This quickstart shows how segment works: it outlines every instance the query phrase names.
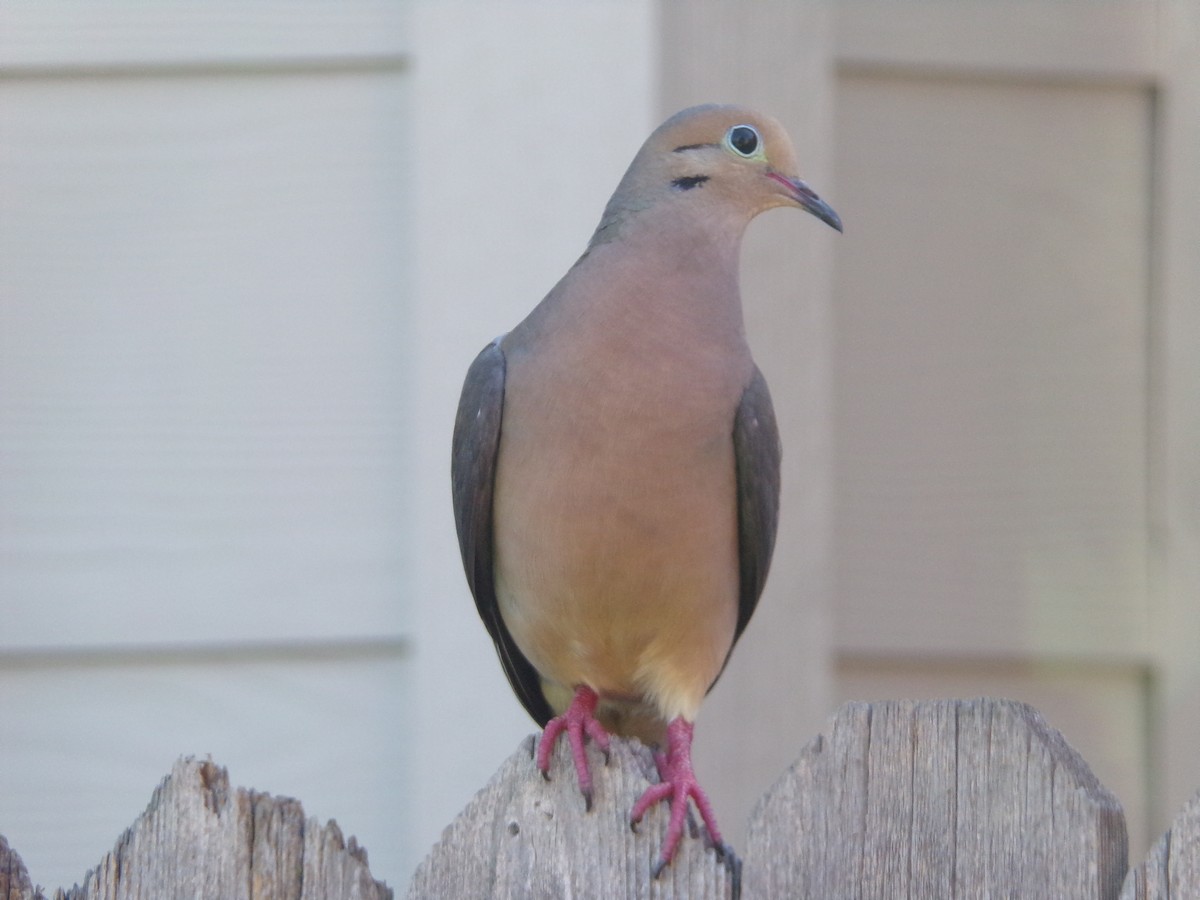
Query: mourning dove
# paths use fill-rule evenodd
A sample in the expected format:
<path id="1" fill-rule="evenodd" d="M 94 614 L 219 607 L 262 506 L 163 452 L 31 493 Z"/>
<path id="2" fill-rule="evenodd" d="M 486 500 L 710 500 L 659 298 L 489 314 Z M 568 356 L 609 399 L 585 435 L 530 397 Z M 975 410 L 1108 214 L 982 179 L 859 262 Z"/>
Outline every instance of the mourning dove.
<path id="1" fill-rule="evenodd" d="M 633 824 L 663 798 L 670 802 L 670 819 L 655 874 L 671 861 L 683 831 L 690 796 L 718 849 L 724 847 L 712 809 L 692 770 L 691 747 L 695 717 L 756 606 L 769 569 L 778 518 L 780 447 L 771 398 L 746 341 L 738 282 L 740 240 L 750 219 L 773 206 L 798 206 L 840 231 L 840 218 L 797 176 L 793 148 L 779 122 L 744 107 L 705 105 L 678 112 L 650 135 L 623 176 L 581 258 L 521 323 L 481 351 L 467 373 L 453 435 L 452 486 L 459 542 L 470 589 L 516 695 L 544 731 L 535 762 L 545 775 L 557 736 L 566 732 L 585 803 L 590 810 L 592 789 L 585 735 L 607 753 L 608 733 L 631 735 L 666 749 L 657 756 L 660 783 L 649 788 L 630 812 Z"/>

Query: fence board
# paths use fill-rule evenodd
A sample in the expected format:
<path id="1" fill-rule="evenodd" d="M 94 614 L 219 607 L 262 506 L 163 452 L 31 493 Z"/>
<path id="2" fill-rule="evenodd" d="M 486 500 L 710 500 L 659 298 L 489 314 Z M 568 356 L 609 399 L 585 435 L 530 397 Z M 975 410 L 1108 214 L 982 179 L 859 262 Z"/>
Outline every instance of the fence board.
<path id="1" fill-rule="evenodd" d="M 0 900 L 41 900 L 42 895 L 35 891 L 28 874 L 20 857 L 9 845 L 6 839 L 0 834 Z"/>
<path id="2" fill-rule="evenodd" d="M 1020 897 L 1024 900 L 1158 900 L 1200 896 L 1200 796 L 1198 792 L 1144 861 L 1126 875 L 1126 836 L 1121 807 L 1064 739 L 1030 706 L 1010 701 L 983 699 L 847 703 L 758 804 L 752 817 L 744 862 L 720 859 L 693 825 L 672 864 L 657 881 L 650 876 L 666 829 L 667 807 L 651 809 L 636 833 L 627 824 L 630 807 L 656 774 L 651 752 L 634 740 L 614 739 L 609 763 L 590 748 L 595 784 L 594 809 L 585 813 L 567 746 L 557 747 L 548 781 L 533 766 L 534 737 L 527 738 L 452 824 L 418 870 L 409 887 L 408 898 L 583 897 L 726 898 L 767 898 Z M 155 791 L 148 808 L 79 887 L 54 892 L 52 900 L 131 900 L 136 897 L 218 897 L 233 900 L 393 900 L 392 890 L 371 877 L 365 852 L 332 821 L 323 827 L 305 816 L 299 801 L 231 787 L 226 771 L 213 763 L 184 758 Z M 6 840 L 0 835 L 0 900 L 47 900 Z"/>
<path id="3" fill-rule="evenodd" d="M 540 776 L 532 760 L 534 737 L 527 738 L 449 828 L 418 870 L 409 889 L 409 900 L 470 900 L 474 898 L 517 897 L 544 900 L 565 897 L 618 897 L 693 898 L 707 900 L 737 897 L 735 875 L 702 840 L 684 838 L 673 862 L 657 881 L 650 877 L 667 827 L 667 807 L 663 803 L 648 812 L 636 833 L 629 826 L 629 811 L 651 779 L 657 780 L 651 753 L 635 740 L 613 739 L 608 766 L 594 749 L 588 749 L 595 783 L 592 812 L 586 814 L 565 740 L 557 745 L 548 782 Z"/>
<path id="4" fill-rule="evenodd" d="M 1126 831 L 1119 803 L 1093 775 L 1081 757 L 1029 705 L 1002 700 L 847 703 L 757 806 L 751 819 L 744 865 L 747 895 L 753 897 L 1021 897 L 1027 899 L 1116 898 L 1126 866 Z"/>
<path id="5" fill-rule="evenodd" d="M 53 892 L 53 900 L 133 900 L 137 898 L 221 898 L 225 900 L 384 900 L 393 900 L 393 891 L 370 876 L 366 853 L 352 837 L 347 843 L 335 821 L 322 826 L 314 819 L 306 819 L 300 801 L 242 789 L 231 789 L 226 770 L 211 762 L 182 758 L 155 791 L 147 809 L 119 839 L 115 847 L 84 879 L 83 885 Z M 0 900 L 47 900 L 42 890 L 33 888 L 21 860 L 0 837 Z"/>
<path id="6" fill-rule="evenodd" d="M 1168 900 L 1200 896 L 1200 792 L 1197 792 L 1151 849 L 1146 859 L 1128 873 L 1119 900 Z"/>

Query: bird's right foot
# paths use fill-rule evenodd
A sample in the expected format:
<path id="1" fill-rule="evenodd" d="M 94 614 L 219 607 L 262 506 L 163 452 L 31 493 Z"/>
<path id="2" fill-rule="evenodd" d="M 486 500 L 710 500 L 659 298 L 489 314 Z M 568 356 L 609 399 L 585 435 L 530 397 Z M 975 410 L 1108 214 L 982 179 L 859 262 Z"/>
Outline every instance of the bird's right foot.
<path id="1" fill-rule="evenodd" d="M 585 736 L 590 736 L 604 754 L 606 763 L 609 757 L 609 736 L 594 715 L 599 696 L 587 686 L 578 686 L 569 706 L 565 712 L 547 722 L 537 750 L 536 765 L 548 781 L 550 761 L 557 738 L 566 731 L 578 779 L 580 790 L 584 797 L 586 810 L 590 811 L 592 804 L 593 786 L 585 748 Z"/>

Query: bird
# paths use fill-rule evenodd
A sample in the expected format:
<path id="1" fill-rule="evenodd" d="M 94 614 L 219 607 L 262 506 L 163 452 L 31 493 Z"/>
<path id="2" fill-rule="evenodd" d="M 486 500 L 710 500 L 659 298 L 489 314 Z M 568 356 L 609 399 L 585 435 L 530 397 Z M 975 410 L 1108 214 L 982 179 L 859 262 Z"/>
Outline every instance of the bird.
<path id="1" fill-rule="evenodd" d="M 739 289 L 739 252 L 744 229 L 757 214 L 775 207 L 799 207 L 841 233 L 839 215 L 799 177 L 791 141 L 779 121 L 744 106 L 705 104 L 675 113 L 650 134 L 624 173 L 581 257 L 520 323 L 483 348 L 468 369 L 453 426 L 451 477 L 457 536 L 470 591 L 516 697 L 543 730 L 535 763 L 546 778 L 555 742 L 566 735 L 586 810 L 592 807 L 593 784 L 586 748 L 588 739 L 608 758 L 610 734 L 633 736 L 655 747 L 659 777 L 629 811 L 632 827 L 658 802 L 669 802 L 669 821 L 653 875 L 671 864 L 693 801 L 717 852 L 727 852 L 710 802 L 695 776 L 690 754 L 697 714 L 753 614 L 767 577 L 778 529 L 781 447 L 771 396 L 747 342 Z"/>

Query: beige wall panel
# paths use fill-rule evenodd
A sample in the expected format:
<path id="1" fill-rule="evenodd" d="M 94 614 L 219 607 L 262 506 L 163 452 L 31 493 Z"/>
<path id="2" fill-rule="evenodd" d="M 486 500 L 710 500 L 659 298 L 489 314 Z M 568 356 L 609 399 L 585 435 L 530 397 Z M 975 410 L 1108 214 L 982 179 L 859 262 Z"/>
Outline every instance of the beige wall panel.
<path id="1" fill-rule="evenodd" d="M 350 646 L 337 651 L 300 651 L 261 658 L 223 654 L 95 656 L 81 660 L 47 659 L 0 662 L 0 722 L 4 723 L 0 792 L 0 831 L 25 860 L 33 879 L 48 887 L 70 887 L 100 860 L 148 803 L 152 791 L 180 754 L 208 755 L 229 768 L 233 783 L 301 799 L 308 815 L 335 820 L 369 849 L 372 873 L 402 887 L 419 858 L 408 830 L 420 813 L 410 804 L 414 781 L 411 759 L 412 668 L 398 648 Z"/>
<path id="2" fill-rule="evenodd" d="M 1169 817 L 1148 821 L 1147 801 L 1150 740 L 1146 727 L 1149 683 L 1143 670 L 1135 667 L 1007 663 L 975 659 L 948 661 L 894 661 L 844 657 L 837 666 L 837 701 L 926 698 L 1005 697 L 1032 704 L 1081 753 L 1097 776 L 1118 798 L 1126 811 L 1131 859 L 1140 859 L 1158 833 L 1169 824 Z"/>
<path id="3" fill-rule="evenodd" d="M 1009 77 L 1016 73 L 1107 81 L 1144 82 L 1159 70 L 1160 4 L 1143 0 L 1106 0 L 1102 2 L 1048 3 L 1043 0 L 1007 0 L 1003 2 L 962 2 L 958 0 L 927 0 L 899 4 L 891 0 L 848 0 L 836 4 L 836 52 L 840 64 L 855 67 L 985 73 Z"/>
<path id="4" fill-rule="evenodd" d="M 828 625 L 830 538 L 830 305 L 833 250 L 842 237 L 812 217 L 781 209 L 754 221 L 747 234 L 742 257 L 742 288 L 749 341 L 770 385 L 783 439 L 783 494 L 779 536 L 768 584 L 755 616 L 702 711 L 696 737 L 697 771 L 715 803 L 725 835 L 740 847 L 749 810 L 822 725 L 829 710 L 830 634 Z M 662 2 L 662 114 L 701 102 L 739 102 L 759 107 L 781 119 L 794 140 L 803 176 L 841 213 L 840 193 L 832 178 L 832 38 L 829 6 L 801 3 L 742 4 L 719 0 L 700 2 Z"/>
<path id="5" fill-rule="evenodd" d="M 406 296 L 411 295 L 409 79 L 403 70 L 336 73 L 25 79 L 0 82 L 0 320 L 0 597 L 5 605 L 1 647 L 300 639 L 400 632 L 406 623 L 402 579 L 422 517 L 409 504 L 413 436 L 405 421 L 413 387 L 405 354 Z"/>
<path id="6" fill-rule="evenodd" d="M 1156 351 L 1154 463 L 1157 596 L 1154 637 L 1161 666 L 1161 691 L 1156 712 L 1162 748 L 1155 761 L 1161 818 L 1173 816 L 1200 785 L 1200 548 L 1200 174 L 1200 3 L 1190 0 L 1164 5 L 1163 40 L 1167 74 L 1162 93 L 1157 189 L 1159 247 L 1157 281 L 1162 296 L 1154 321 L 1153 345 Z"/>
<path id="7" fill-rule="evenodd" d="M 839 647 L 858 651 L 1091 655 L 1140 660 L 1147 649 L 1147 329 L 1150 95 L 1140 90 L 1013 82 L 842 76 L 837 91 L 838 201 L 848 232 L 838 245 L 835 312 L 836 636 Z"/>

